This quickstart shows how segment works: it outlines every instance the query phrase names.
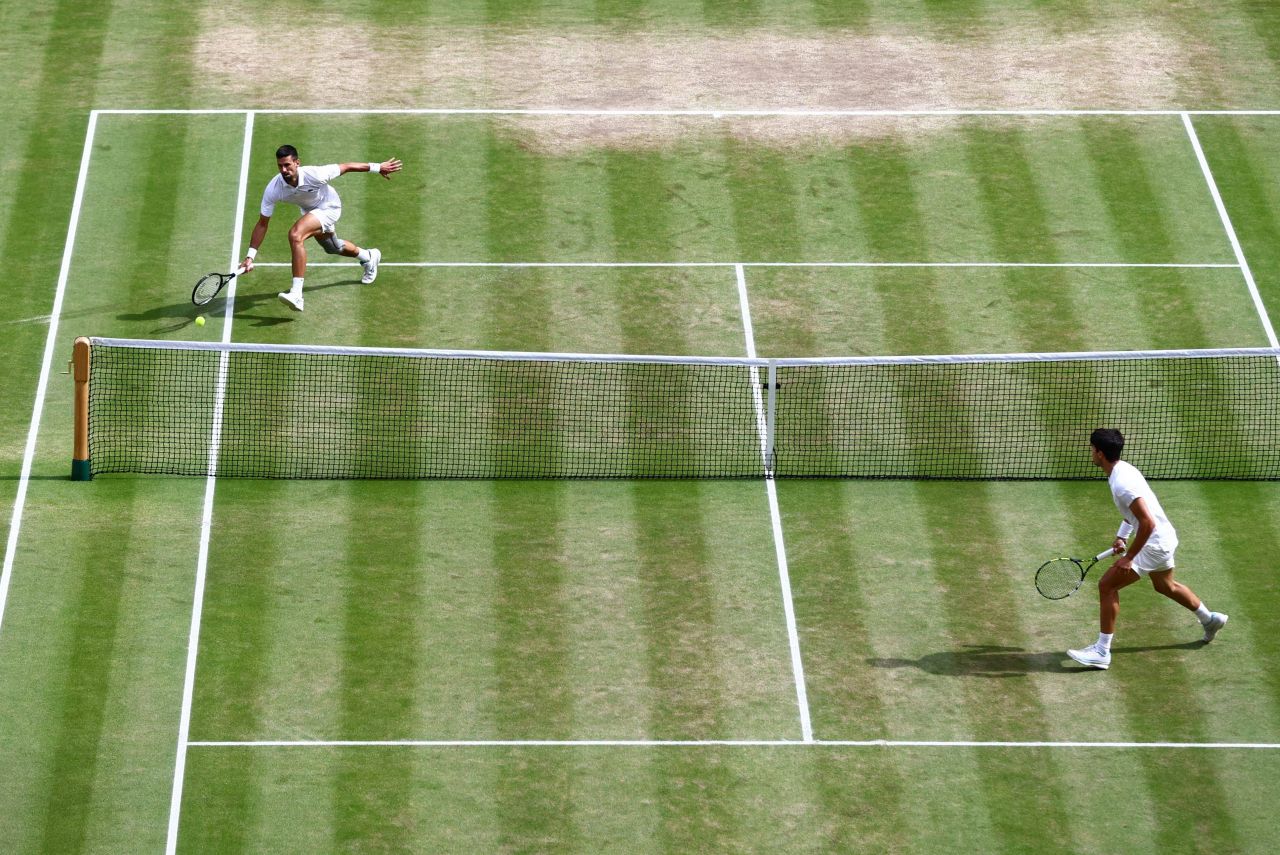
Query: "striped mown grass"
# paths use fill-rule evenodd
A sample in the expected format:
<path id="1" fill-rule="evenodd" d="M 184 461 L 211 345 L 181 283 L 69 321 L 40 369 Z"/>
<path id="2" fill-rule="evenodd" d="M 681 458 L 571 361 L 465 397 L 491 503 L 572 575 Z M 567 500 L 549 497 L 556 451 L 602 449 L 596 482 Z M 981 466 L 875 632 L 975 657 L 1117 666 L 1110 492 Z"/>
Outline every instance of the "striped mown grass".
<path id="1" fill-rule="evenodd" d="M 801 731 L 768 508 L 759 483 L 282 483 L 218 482 L 192 719 L 192 739 L 565 738 L 797 740 Z M 768 145 L 725 122 L 658 144 L 553 147 L 527 124 L 487 118 L 257 116 L 244 223 L 251 223 L 275 145 L 290 140 L 316 161 L 400 155 L 408 168 L 392 182 L 344 177 L 342 233 L 405 261 L 999 261 L 1235 262 L 1178 118 L 958 119 L 931 128 Z M 191 747 L 184 782 L 179 849 L 659 851 L 742 850 L 1267 851 L 1278 754 L 1275 750 L 786 746 Z M 1280 500 L 1272 484 L 1157 486 L 1183 537 L 1181 576 L 1233 622 L 1217 643 L 1201 650 L 1187 615 L 1145 590 L 1127 591 L 1110 674 L 1067 673 L 1060 652 L 1092 636 L 1092 592 L 1052 605 L 1034 596 L 1029 574 L 1047 554 L 1082 549 L 1115 524 L 1101 485 L 783 483 L 779 488 L 810 707 L 817 738 L 1275 742 L 1280 701 L 1272 575 Z M 86 486 L 65 483 L 69 388 L 53 377 L 0 638 L 0 833 L 15 851 L 126 851 L 163 846 L 186 656 L 203 482 L 114 476 Z M 778 355 L 1254 345 L 1265 339 L 1236 269 L 747 269 L 759 352 Z M 513 349 L 741 354 L 745 347 L 733 268 L 491 269 L 384 268 L 376 286 L 360 288 L 350 268 L 314 268 L 303 317 L 276 303 L 287 273 L 267 265 L 238 284 L 235 340 Z M 15 485 L 45 327 L 25 320 L 47 313 L 87 113 L 93 105 L 230 104 L 192 57 L 207 18 L 163 15 L 124 1 L 99 7 L 59 3 L 48 16 L 3 9 L 6 84 L 35 71 L 34 95 L 8 85 L 16 145 L 0 194 L 17 277 L 5 289 L 0 462 Z M 192 336 L 189 281 L 229 258 L 243 117 L 101 116 L 56 352 L 68 353 L 72 335 Z M 717 34 L 780 24 L 873 31 L 908 14 L 887 4 L 663 4 L 566 3 L 383 7 L 375 22 L 410 33 L 439 24 L 643 29 L 662 16 Z M 1263 294 L 1273 302 L 1275 118 L 1194 119 Z M 1016 4 L 931 6 L 908 21 L 963 41 L 995 12 L 1070 27 L 1073 13 Z M 1271 43 L 1271 15 L 1234 6 L 1225 12 L 1155 10 L 1164 24 Z M 1261 82 L 1237 62 L 1222 65 L 1222 101 L 1274 91 L 1269 58 Z M 261 259 L 283 262 L 288 215 L 281 212 Z M 219 314 L 198 335 L 222 334 Z"/>

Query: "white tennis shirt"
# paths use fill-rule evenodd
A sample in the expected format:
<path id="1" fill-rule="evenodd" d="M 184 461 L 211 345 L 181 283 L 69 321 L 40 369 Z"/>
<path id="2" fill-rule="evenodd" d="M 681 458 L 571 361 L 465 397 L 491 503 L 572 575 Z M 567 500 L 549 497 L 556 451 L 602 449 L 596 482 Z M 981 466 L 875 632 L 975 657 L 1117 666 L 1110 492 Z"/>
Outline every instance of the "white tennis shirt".
<path id="1" fill-rule="evenodd" d="M 342 174 L 338 163 L 322 166 L 300 166 L 298 170 L 298 183 L 296 187 L 288 184 L 279 173 L 269 182 L 263 194 L 261 205 L 261 216 L 272 217 L 277 203 L 290 203 L 298 206 L 304 214 L 319 209 L 341 212 L 341 201 L 336 190 L 328 183 Z"/>
<path id="2" fill-rule="evenodd" d="M 1178 542 L 1176 532 L 1147 481 L 1140 471 L 1126 461 L 1117 461 L 1109 477 L 1109 486 L 1115 503 L 1126 521 L 1136 529 L 1139 523 L 1130 507 L 1137 498 L 1142 498 L 1145 504 L 1155 521 L 1155 528 L 1148 542 L 1167 550 L 1175 546 Z"/>

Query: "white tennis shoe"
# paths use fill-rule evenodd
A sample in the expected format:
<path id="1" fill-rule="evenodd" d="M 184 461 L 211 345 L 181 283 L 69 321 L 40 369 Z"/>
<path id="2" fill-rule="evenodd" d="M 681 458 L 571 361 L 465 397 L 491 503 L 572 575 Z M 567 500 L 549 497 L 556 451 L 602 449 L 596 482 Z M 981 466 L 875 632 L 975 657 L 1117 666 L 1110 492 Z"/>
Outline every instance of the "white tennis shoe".
<path id="1" fill-rule="evenodd" d="M 1203 625 L 1204 629 L 1203 642 L 1207 643 L 1212 641 L 1216 635 L 1226 624 L 1229 618 L 1227 614 L 1222 613 L 1212 612 L 1209 621 Z"/>
<path id="2" fill-rule="evenodd" d="M 369 261 L 361 263 L 364 272 L 361 280 L 362 284 L 370 284 L 374 282 L 377 276 L 381 253 L 379 249 L 373 248 L 368 250 L 369 254 Z"/>
<path id="3" fill-rule="evenodd" d="M 300 312 L 304 311 L 304 298 L 301 293 L 295 294 L 292 292 L 280 292 L 278 296 L 280 300 L 294 310 Z"/>
<path id="4" fill-rule="evenodd" d="M 1109 668 L 1111 660 L 1110 650 L 1101 650 L 1096 643 L 1081 649 L 1072 649 L 1067 651 L 1068 656 L 1080 664 L 1101 670 L 1105 670 Z"/>

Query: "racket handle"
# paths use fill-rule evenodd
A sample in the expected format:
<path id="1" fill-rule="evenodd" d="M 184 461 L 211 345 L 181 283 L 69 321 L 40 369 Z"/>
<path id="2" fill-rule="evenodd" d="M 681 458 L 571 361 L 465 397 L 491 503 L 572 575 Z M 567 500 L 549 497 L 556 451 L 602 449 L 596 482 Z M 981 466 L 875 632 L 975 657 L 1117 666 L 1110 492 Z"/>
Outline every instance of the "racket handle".
<path id="1" fill-rule="evenodd" d="M 1114 550 L 1112 548 L 1108 548 L 1108 549 L 1104 551 L 1096 556 L 1095 560 L 1102 560 L 1114 554 Z"/>

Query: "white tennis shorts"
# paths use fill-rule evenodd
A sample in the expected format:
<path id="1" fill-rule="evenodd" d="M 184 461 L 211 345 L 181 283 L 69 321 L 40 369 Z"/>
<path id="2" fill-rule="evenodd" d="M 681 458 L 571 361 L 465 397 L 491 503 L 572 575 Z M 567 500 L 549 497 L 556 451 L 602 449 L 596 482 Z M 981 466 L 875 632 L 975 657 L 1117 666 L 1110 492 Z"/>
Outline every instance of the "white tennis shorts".
<path id="1" fill-rule="evenodd" d="M 1155 544 L 1148 542 L 1141 551 L 1134 556 L 1132 564 L 1134 571 L 1141 577 L 1145 577 L 1153 571 L 1161 571 L 1174 569 L 1174 555 L 1177 545 L 1176 541 L 1172 545 L 1160 544 Z"/>
<path id="2" fill-rule="evenodd" d="M 318 218 L 324 233 L 334 233 L 336 229 L 336 224 L 341 215 L 341 207 L 337 208 L 319 208 L 306 212 Z"/>

